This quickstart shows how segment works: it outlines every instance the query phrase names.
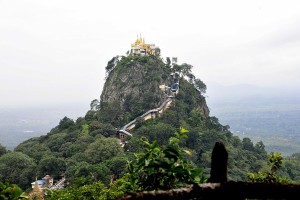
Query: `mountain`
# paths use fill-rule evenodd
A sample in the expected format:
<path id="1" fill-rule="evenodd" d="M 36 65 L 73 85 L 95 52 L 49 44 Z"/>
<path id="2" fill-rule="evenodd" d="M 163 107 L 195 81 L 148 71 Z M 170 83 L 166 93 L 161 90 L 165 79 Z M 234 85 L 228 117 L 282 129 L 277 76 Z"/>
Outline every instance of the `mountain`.
<path id="1" fill-rule="evenodd" d="M 45 135 L 28 139 L 17 146 L 13 152 L 8 152 L 0 157 L 0 180 L 7 179 L 11 182 L 16 183 L 23 188 L 30 187 L 30 182 L 36 177 L 43 177 L 48 174 L 57 180 L 64 176 L 69 185 L 82 183 L 86 184 L 100 181 L 108 186 L 111 181 L 119 179 L 127 172 L 127 161 L 132 160 L 135 154 L 143 151 L 143 141 L 156 142 L 160 146 L 164 146 L 169 143 L 170 138 L 174 138 L 182 128 L 188 130 L 188 137 L 179 142 L 181 147 L 192 154 L 187 158 L 196 166 L 202 167 L 205 176 L 209 176 L 211 151 L 216 142 L 224 143 L 229 153 L 228 171 L 230 180 L 247 180 L 247 172 L 259 170 L 267 166 L 267 153 L 262 142 L 253 143 L 249 138 L 241 139 L 229 131 L 229 126 L 221 124 L 218 118 L 210 115 L 205 96 L 206 86 L 202 81 L 191 73 L 193 66 L 185 63 L 181 64 L 167 62 L 165 63 L 159 55 L 138 55 L 130 54 L 126 56 L 112 58 L 105 67 L 107 75 L 100 99 L 93 101 L 92 109 L 87 111 L 85 115 L 74 120 L 63 116 L 58 125 L 54 127 Z M 289 176 L 294 170 L 287 170 L 283 172 Z M 294 180 L 300 179 L 297 175 L 292 175 Z M 19 165 L 12 165 L 12 160 Z"/>
<path id="2" fill-rule="evenodd" d="M 167 65 L 161 60 L 154 56 L 136 57 L 129 56 L 127 57 L 123 57 L 116 65 L 110 73 L 106 80 L 100 99 L 100 111 L 109 114 L 106 115 L 104 120 L 113 124 L 117 124 L 117 122 L 127 122 L 140 115 L 148 110 L 159 107 L 162 104 L 166 97 L 166 91 L 164 91 L 159 87 L 162 85 L 170 86 L 179 81 L 180 83 L 180 90 L 188 90 L 186 84 L 187 80 L 183 79 L 180 82 L 175 70 L 169 65 Z M 196 92 L 195 87 L 192 94 L 189 94 L 192 101 L 190 102 L 192 107 L 199 108 L 207 117 L 209 114 L 209 110 L 202 95 Z M 196 99 L 203 100 L 202 102 Z"/>

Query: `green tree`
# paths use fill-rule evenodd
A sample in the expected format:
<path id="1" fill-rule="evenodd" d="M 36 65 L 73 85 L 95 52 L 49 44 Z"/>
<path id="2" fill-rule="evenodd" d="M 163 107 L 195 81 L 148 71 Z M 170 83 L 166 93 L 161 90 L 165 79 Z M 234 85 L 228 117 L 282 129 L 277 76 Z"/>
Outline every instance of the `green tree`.
<path id="1" fill-rule="evenodd" d="M 143 126 L 136 131 L 135 134 L 145 136 L 151 142 L 155 140 L 157 141 L 158 145 L 164 145 L 168 144 L 169 138 L 173 136 L 176 129 L 172 126 L 172 125 L 160 122 L 160 123 L 148 125 L 149 126 Z M 150 121 L 149 123 L 151 123 Z"/>
<path id="2" fill-rule="evenodd" d="M 185 156 L 192 154 L 188 151 L 180 148 L 179 144 L 182 139 L 187 137 L 185 129 L 181 128 L 180 133 L 175 132 L 175 137 L 171 137 L 168 145 L 162 148 L 158 146 L 157 142 L 150 143 L 146 141 L 142 141 L 145 146 L 145 153 L 135 154 L 136 160 L 132 162 L 129 162 L 128 169 L 128 179 L 133 190 L 141 191 L 146 190 L 168 189 L 180 187 L 189 184 L 197 182 L 204 182 L 205 178 L 201 176 L 202 168 L 195 168 L 191 162 Z"/>
<path id="3" fill-rule="evenodd" d="M 88 134 L 89 132 L 89 125 L 87 124 L 82 124 L 81 129 L 81 134 Z"/>
<path id="4" fill-rule="evenodd" d="M 103 124 L 98 121 L 92 121 L 89 125 L 89 132 L 90 132 L 100 129 L 102 125 Z"/>
<path id="5" fill-rule="evenodd" d="M 93 110 L 89 110 L 86 114 L 84 118 L 87 122 L 88 121 L 95 120 L 97 115 L 97 111 Z"/>
<path id="6" fill-rule="evenodd" d="M 21 152 L 29 156 L 34 159 L 37 164 L 43 157 L 43 156 L 47 156 L 52 154 L 50 148 L 48 147 L 43 143 L 40 142 L 42 141 L 38 138 L 32 138 L 18 145 L 14 150 L 16 152 Z"/>
<path id="7" fill-rule="evenodd" d="M 101 103 L 100 106 L 100 115 L 96 115 L 99 117 L 99 120 L 104 122 L 109 123 L 113 125 L 116 125 L 121 119 L 122 121 L 123 114 L 122 110 L 120 106 L 120 102 L 118 101 L 114 101 L 110 103 Z"/>
<path id="8" fill-rule="evenodd" d="M 90 163 L 94 163 L 93 164 L 102 162 L 111 158 L 115 156 L 122 156 L 124 153 L 122 148 L 115 138 L 99 138 L 96 140 L 88 146 L 85 152 L 86 156 Z"/>
<path id="9" fill-rule="evenodd" d="M 109 169 L 108 167 L 103 164 L 91 164 L 84 161 L 82 162 L 73 162 L 67 169 L 65 173 L 66 176 L 68 180 L 71 184 L 77 184 L 80 182 L 81 185 L 88 184 L 100 180 L 107 185 L 109 184 L 112 174 Z"/>
<path id="10" fill-rule="evenodd" d="M 202 80 L 196 78 L 195 80 L 194 78 L 194 85 L 198 91 L 200 91 L 202 93 L 206 93 L 207 86 L 206 85 Z"/>
<path id="11" fill-rule="evenodd" d="M 180 74 L 181 73 L 183 68 L 182 65 L 180 65 L 174 64 L 172 70 L 172 74 L 173 72 L 175 76 L 176 73 Z"/>
<path id="12" fill-rule="evenodd" d="M 217 117 L 213 116 L 211 117 L 207 117 L 206 120 L 206 126 L 210 129 L 214 129 L 218 131 L 225 131 L 227 130 L 226 127 L 225 127 L 221 124 L 219 123 L 219 119 Z"/>
<path id="13" fill-rule="evenodd" d="M 87 146 L 95 140 L 93 137 L 87 134 L 82 134 L 78 136 L 75 141 L 70 143 L 70 142 L 62 144 L 59 149 L 59 150 L 63 152 L 59 154 L 65 157 L 63 158 L 71 158 L 76 160 L 79 159 L 78 161 L 86 160 L 86 156 L 84 154 L 83 156 L 85 149 L 86 151 Z"/>
<path id="14" fill-rule="evenodd" d="M 205 122 L 205 117 L 203 113 L 202 113 L 200 109 L 193 109 L 190 114 L 190 115 L 188 119 L 189 124 L 193 127 L 203 127 Z"/>
<path id="15" fill-rule="evenodd" d="M 257 153 L 259 159 L 263 159 L 266 160 L 267 158 L 267 153 L 265 149 L 265 146 L 262 141 L 260 141 L 256 143 L 254 147 L 255 148 L 255 152 Z"/>
<path id="16" fill-rule="evenodd" d="M 64 190 L 52 190 L 48 192 L 46 196 L 46 200 L 55 200 L 59 199 L 68 200 L 103 200 L 107 199 L 105 191 L 105 185 L 100 181 L 96 182 L 91 183 L 93 184 L 79 185 L 75 185 Z"/>
<path id="17" fill-rule="evenodd" d="M 108 61 L 107 65 L 105 69 L 106 69 L 106 78 L 109 74 L 114 68 L 115 67 L 118 60 L 118 56 L 115 56 L 117 57 L 113 57 L 110 61 Z"/>
<path id="18" fill-rule="evenodd" d="M 166 65 L 170 66 L 171 62 L 170 57 L 166 57 Z"/>
<path id="19" fill-rule="evenodd" d="M 4 182 L 4 183 L 0 181 L 0 199 L 3 200 L 17 200 L 21 198 L 19 198 L 23 192 L 21 188 L 18 185 L 9 183 L 10 182 Z"/>
<path id="20" fill-rule="evenodd" d="M 9 181 L 10 183 L 14 183 L 18 184 L 21 188 L 26 188 L 31 185 L 30 184 L 30 180 L 34 179 L 34 175 L 33 173 L 36 167 L 36 164 L 35 164 L 33 159 L 28 156 L 27 155 L 20 152 L 9 152 L 0 157 L 0 181 Z"/>
<path id="21" fill-rule="evenodd" d="M 192 65 L 185 63 L 184 62 L 181 66 L 181 72 L 183 76 L 187 76 L 191 74 L 191 71 L 193 67 Z"/>
<path id="22" fill-rule="evenodd" d="M 127 160 L 129 160 L 125 157 L 112 157 L 112 158 L 106 161 L 105 164 L 110 170 L 112 173 L 114 177 L 112 178 L 117 179 L 118 179 L 122 177 L 126 172 L 127 170 L 126 165 L 127 167 Z"/>
<path id="23" fill-rule="evenodd" d="M 50 175 L 55 179 L 59 179 L 64 173 L 66 169 L 66 163 L 64 159 L 62 158 L 57 158 L 52 156 L 50 157 L 44 157 L 39 163 L 38 168 L 38 172 L 40 176 L 44 176 L 48 174 Z"/>
<path id="24" fill-rule="evenodd" d="M 6 147 L 1 145 L 0 143 L 0 157 L 6 153 L 7 153 Z"/>
<path id="25" fill-rule="evenodd" d="M 248 138 L 243 138 L 242 142 L 243 146 L 244 149 L 250 151 L 254 151 L 255 149 L 252 141 Z"/>
<path id="26" fill-rule="evenodd" d="M 107 137 L 116 136 L 117 132 L 115 127 L 108 123 L 102 123 L 101 126 L 100 130 L 102 135 L 105 137 Z"/>
<path id="27" fill-rule="evenodd" d="M 287 177 L 282 177 L 278 176 L 277 171 L 282 167 L 284 158 L 282 156 L 279 152 L 273 152 L 269 154 L 268 155 L 268 164 L 270 168 L 260 171 L 257 173 L 248 173 L 247 176 L 248 180 L 253 181 L 251 182 L 256 182 L 275 183 L 291 183 L 291 180 L 288 180 Z"/>
<path id="28" fill-rule="evenodd" d="M 60 120 L 59 124 L 58 126 L 60 130 L 61 128 L 61 130 L 69 128 L 73 126 L 74 125 L 75 125 L 74 121 L 71 119 L 65 116 L 64 118 Z"/>
<path id="29" fill-rule="evenodd" d="M 59 152 L 61 151 L 61 147 L 65 144 L 66 141 L 65 140 L 66 135 L 67 137 L 67 133 L 59 133 L 61 134 L 56 134 L 50 135 L 46 143 L 47 147 L 53 152 Z"/>
<path id="30" fill-rule="evenodd" d="M 115 136 L 116 134 L 116 132 L 115 127 L 108 123 L 102 123 L 98 121 L 92 121 L 89 125 L 89 129 L 90 135 L 94 137 L 98 134 L 100 134 L 104 136 L 105 137 Z"/>

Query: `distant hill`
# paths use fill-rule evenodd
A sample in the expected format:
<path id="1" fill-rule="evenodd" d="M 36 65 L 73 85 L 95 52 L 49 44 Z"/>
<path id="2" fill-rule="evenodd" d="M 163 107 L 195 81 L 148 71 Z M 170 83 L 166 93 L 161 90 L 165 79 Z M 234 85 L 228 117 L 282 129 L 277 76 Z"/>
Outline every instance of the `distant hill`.
<path id="1" fill-rule="evenodd" d="M 295 88 L 275 87 L 262 87 L 254 85 L 245 84 L 241 84 L 226 86 L 217 83 L 212 82 L 208 83 L 207 82 L 208 90 L 207 94 L 208 98 L 207 99 L 211 107 L 218 105 L 258 105 L 283 104 L 281 105 L 288 104 L 300 104 L 300 95 Z"/>
<path id="2" fill-rule="evenodd" d="M 49 105 L 32 107 L 14 108 L 0 109 L 0 144 L 4 145 L 8 150 L 12 150 L 18 145 L 22 142 L 31 138 L 47 134 L 53 127 L 57 125 L 64 116 L 68 116 L 70 118 L 75 119 L 85 114 L 86 111 L 89 107 L 89 103 L 81 103 L 73 104 L 69 104 L 59 105 Z"/>
<path id="3" fill-rule="evenodd" d="M 259 87 L 251 85 L 242 85 L 224 86 L 213 83 L 208 83 L 208 97 L 207 99 L 212 115 L 217 115 L 221 123 L 230 124 L 231 130 L 233 133 L 238 135 L 242 138 L 247 136 L 256 142 L 262 140 L 266 146 L 266 151 L 277 151 L 281 152 L 285 155 L 290 155 L 293 153 L 300 152 L 300 117 L 300 94 L 289 88 L 280 88 Z"/>

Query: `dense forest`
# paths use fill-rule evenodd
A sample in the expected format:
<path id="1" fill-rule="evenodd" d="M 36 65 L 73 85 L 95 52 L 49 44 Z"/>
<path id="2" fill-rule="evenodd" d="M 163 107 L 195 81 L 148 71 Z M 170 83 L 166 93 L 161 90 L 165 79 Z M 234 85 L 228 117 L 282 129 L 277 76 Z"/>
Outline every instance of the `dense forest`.
<path id="1" fill-rule="evenodd" d="M 91 108 L 85 115 L 74 120 L 67 117 L 62 118 L 57 126 L 52 129 L 47 135 L 32 138 L 20 144 L 12 151 L 8 151 L 0 144 L 0 181 L 7 184 L 16 184 L 24 191 L 28 193 L 32 190 L 31 184 L 36 178 L 40 179 L 46 175 L 50 175 L 55 180 L 66 179 L 65 189 L 47 192 L 46 199 L 112 199 L 127 192 L 146 190 L 175 188 L 191 182 L 205 182 L 209 175 L 211 164 L 211 152 L 216 142 L 223 142 L 228 152 L 228 179 L 236 181 L 266 180 L 266 172 L 270 172 L 275 160 L 280 162 L 277 166 L 275 180 L 293 183 L 300 183 L 300 153 L 284 158 L 277 152 L 268 154 L 262 141 L 255 144 L 248 138 L 240 138 L 231 134 L 229 126 L 220 124 L 218 118 L 209 114 L 209 110 L 204 95 L 207 89 L 205 83 L 192 74 L 193 65 L 171 63 L 169 58 L 165 63 L 159 56 L 129 56 L 115 57 L 109 61 L 106 67 L 106 81 L 99 101 L 94 99 L 91 103 Z M 159 85 L 171 85 L 175 82 L 180 83 L 179 92 L 175 95 L 170 107 L 163 112 L 161 116 L 148 120 L 139 117 L 148 110 L 159 107 L 167 97 L 166 91 L 160 90 Z M 124 146 L 120 146 L 119 129 L 136 118 L 136 125 L 131 131 L 132 136 L 127 136 Z M 162 177 L 159 181 L 150 176 L 154 171 Z"/>

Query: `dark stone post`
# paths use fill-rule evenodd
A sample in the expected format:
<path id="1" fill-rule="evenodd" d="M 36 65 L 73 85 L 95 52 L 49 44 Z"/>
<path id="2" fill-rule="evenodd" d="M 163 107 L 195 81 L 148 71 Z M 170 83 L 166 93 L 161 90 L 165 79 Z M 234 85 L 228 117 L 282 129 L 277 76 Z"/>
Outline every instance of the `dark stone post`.
<path id="1" fill-rule="evenodd" d="M 228 153 L 226 149 L 224 144 L 221 142 L 216 142 L 214 148 L 212 152 L 211 161 L 211 166 L 210 177 L 207 182 L 214 183 L 222 183 L 227 182 L 228 162 Z"/>

